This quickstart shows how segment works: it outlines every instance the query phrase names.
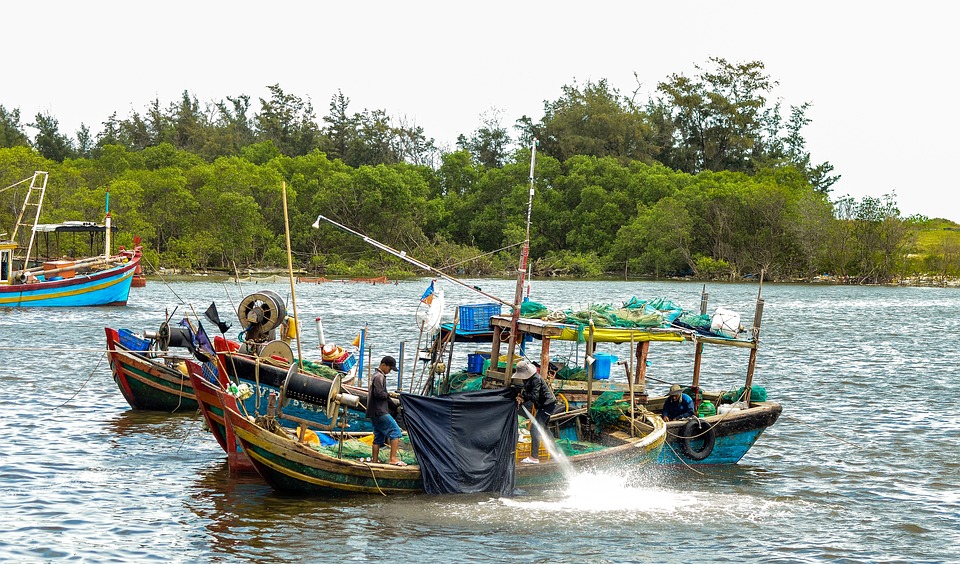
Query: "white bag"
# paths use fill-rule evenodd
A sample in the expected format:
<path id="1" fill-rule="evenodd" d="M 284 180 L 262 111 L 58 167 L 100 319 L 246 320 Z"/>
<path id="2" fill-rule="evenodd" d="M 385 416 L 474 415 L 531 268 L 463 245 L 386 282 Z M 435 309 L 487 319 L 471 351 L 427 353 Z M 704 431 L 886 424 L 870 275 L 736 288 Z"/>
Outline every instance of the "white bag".
<path id="1" fill-rule="evenodd" d="M 740 317 L 738 313 L 724 308 L 717 308 L 711 319 L 711 324 L 710 328 L 711 332 L 732 338 L 736 338 L 742 329 L 740 322 Z"/>

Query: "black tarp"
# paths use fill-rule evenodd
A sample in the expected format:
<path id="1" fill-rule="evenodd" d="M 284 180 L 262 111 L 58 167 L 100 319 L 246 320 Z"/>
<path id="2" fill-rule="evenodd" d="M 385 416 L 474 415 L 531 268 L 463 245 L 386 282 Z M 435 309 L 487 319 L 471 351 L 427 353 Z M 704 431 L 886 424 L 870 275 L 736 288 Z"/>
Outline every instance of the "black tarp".
<path id="1" fill-rule="evenodd" d="M 516 390 L 511 388 L 475 391 L 431 397 L 402 393 L 400 399 L 407 430 L 420 467 L 425 491 L 432 494 L 498 492 L 502 495 L 511 495 L 514 489 L 515 473 L 515 452 L 518 435 Z"/>

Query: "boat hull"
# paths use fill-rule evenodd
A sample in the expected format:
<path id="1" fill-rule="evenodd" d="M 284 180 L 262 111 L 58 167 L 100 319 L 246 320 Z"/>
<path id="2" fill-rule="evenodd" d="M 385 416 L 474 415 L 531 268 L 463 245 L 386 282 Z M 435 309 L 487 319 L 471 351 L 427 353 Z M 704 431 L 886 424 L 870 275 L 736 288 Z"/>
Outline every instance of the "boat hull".
<path id="1" fill-rule="evenodd" d="M 424 491 L 420 467 L 415 465 L 401 467 L 336 458 L 317 451 L 301 443 L 268 431 L 232 409 L 224 409 L 226 426 L 232 429 L 258 473 L 278 492 L 302 495 L 332 495 L 356 493 L 379 494 L 402 493 L 420 493 Z M 654 431 L 643 437 L 630 437 L 622 433 L 615 434 L 620 444 L 605 449 L 568 458 L 569 465 L 553 460 L 534 465 L 518 464 L 516 468 L 515 488 L 539 488 L 554 485 L 565 480 L 567 470 L 580 471 L 624 465 L 633 467 L 654 462 L 662 450 L 666 434 L 665 424 L 658 418 L 652 418 Z"/>
<path id="2" fill-rule="evenodd" d="M 688 421 L 672 421 L 667 424 L 667 445 L 660 453 L 658 463 L 668 465 L 717 465 L 738 463 L 750 449 L 765 430 L 776 422 L 782 410 L 782 405 L 774 402 L 761 402 L 745 410 L 701 418 L 711 425 L 714 435 L 714 443 L 708 454 L 702 459 L 698 459 L 702 453 L 692 457 L 685 451 L 684 444 L 683 429 Z M 696 452 L 704 448 L 703 439 L 692 439 L 691 445 Z"/>
<path id="3" fill-rule="evenodd" d="M 0 307 L 74 307 L 97 306 L 121 306 L 126 305 L 134 273 L 141 257 L 135 256 L 125 264 L 93 274 L 79 274 L 69 279 L 46 281 L 29 284 L 17 284 L 6 286 L 0 286 Z"/>
<path id="4" fill-rule="evenodd" d="M 187 374 L 143 354 L 132 351 L 121 345 L 118 332 L 111 328 L 105 328 L 109 362 L 113 378 L 125 399 L 132 408 L 137 409 L 173 412 L 183 412 L 196 411 L 198 406 L 193 387 Z M 182 362 L 191 362 L 188 358 Z"/>
<path id="5" fill-rule="evenodd" d="M 239 408 L 235 397 L 225 392 L 220 385 L 205 377 L 197 364 L 190 365 L 189 376 L 202 414 L 212 435 L 227 455 L 229 474 L 243 474 L 256 473 L 255 469 L 230 429 L 226 425 L 224 418 L 225 405 L 229 405 L 233 410 L 239 412 Z"/>

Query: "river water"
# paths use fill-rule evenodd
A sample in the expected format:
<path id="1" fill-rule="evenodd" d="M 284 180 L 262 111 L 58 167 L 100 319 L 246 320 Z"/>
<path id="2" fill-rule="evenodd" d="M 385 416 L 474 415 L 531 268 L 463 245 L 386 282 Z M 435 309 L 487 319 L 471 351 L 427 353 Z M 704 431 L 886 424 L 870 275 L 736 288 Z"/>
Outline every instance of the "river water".
<path id="1" fill-rule="evenodd" d="M 231 320 L 241 296 L 266 287 L 289 299 L 289 283 L 170 282 L 151 279 L 146 288 L 133 288 L 127 308 L 0 310 L 0 407 L 0 561 L 131 561 L 196 562 L 368 560 L 421 561 L 699 562 L 704 561 L 823 562 L 960 562 L 960 427 L 955 390 L 960 382 L 960 289 L 765 285 L 762 342 L 754 381 L 783 406 L 783 415 L 738 465 L 726 468 L 613 469 L 607 474 L 576 476 L 569 485 L 504 499 L 481 496 L 372 496 L 303 499 L 278 495 L 255 477 L 229 477 L 224 455 L 196 415 L 131 411 L 112 381 L 103 351 L 105 326 L 155 330 L 166 311 L 201 313 L 214 300 L 224 318 Z M 349 343 L 365 323 L 374 357 L 397 353 L 400 341 L 406 342 L 408 366 L 416 349 L 415 310 L 428 279 L 381 285 L 334 283 L 295 286 L 305 357 L 317 356 L 315 317 L 322 317 L 327 342 Z M 688 309 L 698 309 L 702 284 L 685 282 L 562 282 L 533 281 L 533 298 L 550 307 L 584 308 L 590 304 L 665 297 Z M 704 387 L 739 387 L 746 369 L 747 352 L 707 350 L 703 371 Z M 753 318 L 757 284 L 709 284 L 710 311 L 719 306 L 738 311 L 749 328 Z M 650 377 L 674 382 L 678 368 L 690 374 L 691 351 L 660 353 L 656 342 L 651 349 Z M 449 306 L 488 301 L 460 287 L 443 282 Z M 485 291 L 512 301 L 514 281 L 471 280 Z M 651 380 L 654 393 L 667 386 Z M 229 337 L 240 330 L 234 319 Z"/>

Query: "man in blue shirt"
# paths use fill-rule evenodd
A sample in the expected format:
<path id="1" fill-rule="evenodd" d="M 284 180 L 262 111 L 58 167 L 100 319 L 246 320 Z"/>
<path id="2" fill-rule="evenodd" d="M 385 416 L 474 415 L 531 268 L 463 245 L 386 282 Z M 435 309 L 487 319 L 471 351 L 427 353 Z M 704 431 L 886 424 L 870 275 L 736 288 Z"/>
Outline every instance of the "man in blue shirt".
<path id="1" fill-rule="evenodd" d="M 664 402 L 662 410 L 662 417 L 664 421 L 678 420 L 688 418 L 695 415 L 695 409 L 693 400 L 686 394 L 682 393 L 681 385 L 673 384 L 670 389 L 669 395 Z"/>

